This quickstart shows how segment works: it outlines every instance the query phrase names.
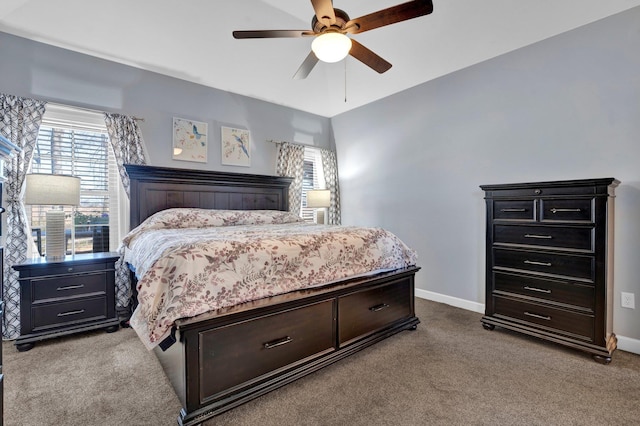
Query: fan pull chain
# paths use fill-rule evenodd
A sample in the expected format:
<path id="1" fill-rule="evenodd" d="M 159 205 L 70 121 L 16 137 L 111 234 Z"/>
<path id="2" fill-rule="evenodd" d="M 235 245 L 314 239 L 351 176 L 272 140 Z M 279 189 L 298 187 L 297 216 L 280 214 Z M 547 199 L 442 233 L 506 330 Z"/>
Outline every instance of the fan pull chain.
<path id="1" fill-rule="evenodd" d="M 344 102 L 347 103 L 347 60 L 345 57 L 344 64 Z"/>

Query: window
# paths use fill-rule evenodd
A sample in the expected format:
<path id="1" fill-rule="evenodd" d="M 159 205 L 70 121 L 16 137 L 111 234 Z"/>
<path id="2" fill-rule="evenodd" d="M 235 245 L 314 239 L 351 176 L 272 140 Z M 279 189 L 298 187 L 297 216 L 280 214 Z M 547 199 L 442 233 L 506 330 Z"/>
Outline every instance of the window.
<path id="1" fill-rule="evenodd" d="M 315 189 L 325 189 L 325 184 L 320 151 L 318 149 L 305 147 L 303 171 L 302 193 L 301 200 L 302 204 L 301 209 L 301 217 L 308 222 L 314 222 L 314 214 L 315 208 L 307 208 L 307 191 Z"/>
<path id="2" fill-rule="evenodd" d="M 48 104 L 40 128 L 31 166 L 30 173 L 60 174 L 73 175 L 81 178 L 80 205 L 76 207 L 63 206 L 68 213 L 65 228 L 67 247 L 67 254 L 110 251 L 110 234 L 117 235 L 117 205 L 117 169 L 102 114 L 90 112 L 69 107 Z M 42 255 L 46 240 L 45 213 L 51 206 L 34 206 L 29 206 L 32 230 L 39 251 Z"/>

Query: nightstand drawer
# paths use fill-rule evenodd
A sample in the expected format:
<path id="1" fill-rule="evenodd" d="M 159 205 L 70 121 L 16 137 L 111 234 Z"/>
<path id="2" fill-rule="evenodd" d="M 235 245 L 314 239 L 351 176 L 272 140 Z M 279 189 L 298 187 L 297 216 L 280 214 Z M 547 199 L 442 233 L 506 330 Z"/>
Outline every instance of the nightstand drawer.
<path id="1" fill-rule="evenodd" d="M 493 219 L 504 220 L 526 220 L 531 221 L 535 220 L 535 206 L 536 204 L 534 200 L 493 200 Z"/>
<path id="2" fill-rule="evenodd" d="M 29 269 L 25 269 L 23 274 L 21 274 L 21 278 L 45 276 L 64 275 L 100 271 L 110 268 L 107 263 L 90 263 L 88 264 L 74 264 L 55 266 L 37 265 L 40 267 L 34 267 Z M 110 269 L 114 269 L 112 265 Z"/>
<path id="3" fill-rule="evenodd" d="M 79 299 L 71 301 L 33 306 L 31 310 L 33 325 L 33 331 L 37 331 L 45 328 L 49 328 L 74 322 L 84 322 L 88 320 L 102 320 L 107 318 L 107 306 L 106 297 L 94 297 L 96 298 Z"/>
<path id="4" fill-rule="evenodd" d="M 587 199 L 541 199 L 541 221 L 549 222 L 553 221 L 570 222 L 593 222 L 593 208 L 594 198 Z"/>
<path id="5" fill-rule="evenodd" d="M 408 288 L 409 284 L 405 281 L 398 283 L 375 288 L 340 297 L 338 301 L 339 333 L 339 341 L 342 346 L 352 341 L 384 328 L 401 319 L 410 317 L 413 297 Z"/>
<path id="6" fill-rule="evenodd" d="M 509 298 L 494 297 L 495 313 L 496 316 L 504 316 L 534 325 L 550 331 L 558 331 L 580 339 L 591 342 L 594 340 L 594 316 L 587 314 L 583 314 L 540 304 L 529 303 Z"/>
<path id="7" fill-rule="evenodd" d="M 494 248 L 494 264 L 496 269 L 500 269 L 504 268 L 512 270 L 519 270 L 525 272 L 534 272 L 549 275 L 568 277 L 585 280 L 593 283 L 594 275 L 594 258 L 590 256 L 571 255 L 556 253 L 545 253 L 537 251 L 513 250 Z"/>
<path id="8" fill-rule="evenodd" d="M 586 309 L 593 312 L 595 308 L 595 289 L 593 285 L 573 283 L 565 280 L 561 280 L 532 277 L 506 273 L 494 272 L 494 291 L 519 295 L 570 305 Z"/>
<path id="9" fill-rule="evenodd" d="M 562 248 L 585 251 L 589 252 L 593 251 L 594 241 L 594 228 L 590 227 L 563 227 L 541 226 L 501 225 L 494 225 L 494 244 L 508 244 L 538 246 L 543 247 Z"/>
<path id="10" fill-rule="evenodd" d="M 107 280 L 105 272 L 94 273 L 66 276 L 38 279 L 31 280 L 32 290 L 32 302 L 36 302 L 49 299 L 66 298 L 94 293 L 105 293 Z"/>

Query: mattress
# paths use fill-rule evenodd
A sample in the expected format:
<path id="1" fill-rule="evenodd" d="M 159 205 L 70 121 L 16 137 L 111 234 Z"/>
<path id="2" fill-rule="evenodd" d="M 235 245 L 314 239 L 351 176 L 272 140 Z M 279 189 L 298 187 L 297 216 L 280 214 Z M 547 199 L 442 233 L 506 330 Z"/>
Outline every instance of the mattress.
<path id="1" fill-rule="evenodd" d="M 250 211 L 189 209 L 169 209 L 151 216 L 126 236 L 121 247 L 125 260 L 136 271 L 138 302 L 130 323 L 146 346 L 151 350 L 169 334 L 176 319 L 192 317 L 206 312 L 301 289 L 326 285 L 349 278 L 413 266 L 417 260 L 416 253 L 391 232 L 378 228 L 308 224 L 292 213 L 268 210 Z"/>

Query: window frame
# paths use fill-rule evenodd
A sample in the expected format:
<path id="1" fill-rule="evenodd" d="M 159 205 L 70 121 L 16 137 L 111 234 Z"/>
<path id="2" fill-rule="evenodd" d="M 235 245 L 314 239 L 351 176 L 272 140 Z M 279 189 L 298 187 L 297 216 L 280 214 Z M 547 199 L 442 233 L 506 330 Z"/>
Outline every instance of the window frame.
<path id="1" fill-rule="evenodd" d="M 76 139 L 72 141 L 64 141 L 69 145 L 62 148 L 67 149 L 67 156 L 57 157 L 69 162 L 65 165 L 69 170 L 64 170 L 62 174 L 78 175 L 82 178 L 83 174 L 78 172 L 78 167 L 92 174 L 91 162 L 97 159 L 99 163 L 106 161 L 106 166 L 90 178 L 85 177 L 87 184 L 81 186 L 81 205 L 77 207 L 63 206 L 69 217 L 64 228 L 71 229 L 70 242 L 67 253 L 72 255 L 80 252 L 76 245 L 81 240 L 76 234 L 77 228 L 87 228 L 92 246 L 89 251 L 85 248 L 81 252 L 86 253 L 94 252 L 96 245 L 94 238 L 99 237 L 103 239 L 97 243 L 105 245 L 107 236 L 110 244 L 99 251 L 113 251 L 118 239 L 111 236 L 119 236 L 119 177 L 115 157 L 109 139 L 103 113 L 91 111 L 70 106 L 48 103 L 41 124 L 28 173 L 52 173 L 56 154 L 50 151 L 42 157 L 51 161 L 44 171 L 33 166 L 38 156 L 37 150 L 43 130 L 56 128 L 67 132 Z M 86 211 L 90 217 L 92 208 L 86 201 L 92 197 L 98 201 L 97 210 L 102 217 L 107 216 L 107 222 L 94 224 L 78 224 L 79 212 Z M 30 228 L 33 230 L 34 214 L 39 215 L 39 224 L 44 224 L 44 211 L 52 206 L 26 206 Z M 97 145 L 86 135 L 90 132 L 100 135 L 100 141 Z M 91 150 L 99 144 L 101 146 L 97 153 L 98 157 L 93 158 Z M 90 189 L 86 187 L 95 182 L 99 188 Z M 106 234 L 104 228 L 97 230 L 97 226 L 108 226 Z M 84 154 L 82 159 L 77 158 L 80 153 Z M 84 146 L 74 144 L 85 142 Z M 82 153 L 82 148 L 90 150 Z"/>
<path id="2" fill-rule="evenodd" d="M 301 204 L 300 215 L 306 222 L 315 223 L 315 214 L 316 208 L 310 208 L 306 206 L 307 194 L 308 190 L 326 189 L 326 184 L 323 170 L 321 153 L 320 149 L 313 147 L 304 147 L 304 153 L 303 176 L 301 192 Z"/>

